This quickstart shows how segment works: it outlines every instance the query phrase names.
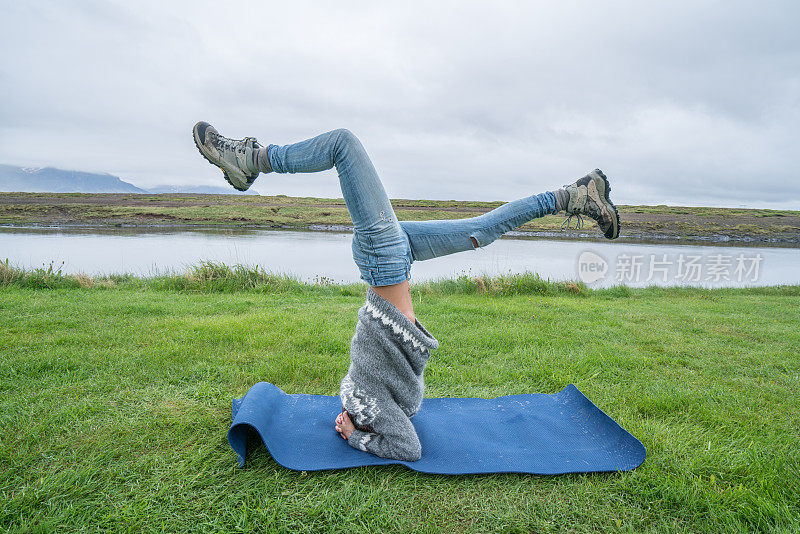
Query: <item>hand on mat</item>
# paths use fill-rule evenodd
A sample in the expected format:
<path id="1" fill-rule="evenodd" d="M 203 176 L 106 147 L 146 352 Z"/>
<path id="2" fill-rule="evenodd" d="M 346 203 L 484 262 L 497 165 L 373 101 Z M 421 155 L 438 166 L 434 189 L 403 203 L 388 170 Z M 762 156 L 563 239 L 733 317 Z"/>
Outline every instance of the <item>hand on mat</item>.
<path id="1" fill-rule="evenodd" d="M 346 411 L 342 411 L 337 417 L 335 423 L 335 429 L 340 435 L 344 440 L 348 439 L 351 433 L 354 429 L 354 426 L 352 422 L 349 417 L 349 415 Z"/>

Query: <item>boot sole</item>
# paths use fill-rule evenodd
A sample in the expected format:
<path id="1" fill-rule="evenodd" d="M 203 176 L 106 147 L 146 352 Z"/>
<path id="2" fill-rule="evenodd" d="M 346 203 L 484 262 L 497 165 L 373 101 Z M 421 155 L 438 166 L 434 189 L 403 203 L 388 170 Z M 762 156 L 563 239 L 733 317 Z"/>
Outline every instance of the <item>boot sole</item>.
<path id="1" fill-rule="evenodd" d="M 242 188 L 236 185 L 231 179 L 226 170 L 209 158 L 202 149 L 200 141 L 198 137 L 198 127 L 204 124 L 209 127 L 208 123 L 200 122 L 193 127 L 193 139 L 197 149 L 204 159 L 210 164 L 221 170 L 226 181 L 235 189 L 239 191 L 246 191 L 252 183 L 247 184 L 246 187 Z"/>
<path id="2" fill-rule="evenodd" d="M 620 226 L 620 220 L 617 208 L 610 199 L 610 194 L 611 186 L 605 174 L 600 169 L 596 169 L 596 173 L 604 180 L 604 201 L 613 209 L 614 219 L 611 230 L 611 235 L 603 234 L 608 239 L 615 239 L 619 236 Z"/>

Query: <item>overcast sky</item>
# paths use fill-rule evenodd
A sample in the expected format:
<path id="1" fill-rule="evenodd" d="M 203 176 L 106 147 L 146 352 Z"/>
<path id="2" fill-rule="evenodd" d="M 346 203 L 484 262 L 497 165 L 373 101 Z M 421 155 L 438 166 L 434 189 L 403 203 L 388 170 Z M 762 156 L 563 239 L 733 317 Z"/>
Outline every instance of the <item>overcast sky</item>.
<path id="1" fill-rule="evenodd" d="M 112 173 L 140 187 L 173 184 L 221 185 L 221 174 L 198 155 L 189 132 L 196 121 L 207 120 L 228 137 L 256 136 L 262 144 L 287 144 L 342 126 L 356 132 L 368 150 L 392 198 L 509 200 L 561 186 L 599 166 L 611 179 L 614 201 L 628 203 L 800 208 L 800 31 L 800 2 L 717 1 L 623 2 L 298 2 L 94 2 L 0 1 L 0 163 Z M 253 187 L 263 194 L 341 196 L 334 172 L 307 175 L 263 175 Z"/>

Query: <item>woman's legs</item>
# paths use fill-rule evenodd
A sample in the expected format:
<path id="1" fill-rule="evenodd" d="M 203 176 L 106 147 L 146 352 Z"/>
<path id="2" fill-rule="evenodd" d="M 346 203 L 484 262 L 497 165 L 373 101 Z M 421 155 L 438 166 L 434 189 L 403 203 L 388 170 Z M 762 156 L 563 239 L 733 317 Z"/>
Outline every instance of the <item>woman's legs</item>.
<path id="1" fill-rule="evenodd" d="M 407 234 L 414 262 L 486 246 L 507 232 L 535 218 L 557 213 L 555 193 L 549 191 L 505 204 L 483 215 L 466 219 L 423 221 L 404 221 L 400 223 L 401 227 Z"/>
<path id="2" fill-rule="evenodd" d="M 414 317 L 408 285 L 411 263 L 487 245 L 508 231 L 532 219 L 563 210 L 570 216 L 584 214 L 596 220 L 607 238 L 614 239 L 619 235 L 619 215 L 609 196 L 610 186 L 604 174 L 597 169 L 565 188 L 528 197 L 506 204 L 484 215 L 468 219 L 398 223 L 381 181 L 360 141 L 349 130 L 339 129 L 292 145 L 261 147 L 254 138 L 235 140 L 221 136 L 210 124 L 200 121 L 193 128 L 194 141 L 204 158 L 222 170 L 227 180 L 237 189 L 246 190 L 261 172 L 295 173 L 300 172 L 316 172 L 336 167 L 343 196 L 354 225 L 353 256 L 363 278 L 377 293 L 397 307 L 413 321 Z"/>
<path id="3" fill-rule="evenodd" d="M 488 245 L 507 232 L 533 219 L 563 211 L 570 217 L 566 223 L 574 216 L 578 216 L 578 224 L 582 226 L 581 215 L 594 219 L 607 239 L 616 239 L 619 235 L 620 221 L 617 208 L 610 200 L 610 185 L 603 171 L 596 169 L 575 182 L 553 191 L 549 191 L 510 202 L 480 216 L 466 219 L 429 221 L 408 221 L 400 223 L 408 238 L 413 261 L 420 261 Z"/>
<path id="4" fill-rule="evenodd" d="M 597 169 L 574 183 L 554 192 L 547 192 L 508 203 L 484 215 L 467 219 L 451 220 L 398 222 L 379 177 L 360 141 L 349 130 L 339 129 L 292 145 L 261 147 L 253 137 L 237 140 L 222 137 L 209 123 L 199 122 L 193 128 L 195 144 L 206 159 L 223 170 L 226 178 L 237 189 L 246 190 L 261 172 L 295 173 L 300 172 L 316 172 L 336 167 L 343 196 L 354 225 L 353 256 L 364 280 L 380 295 L 393 304 L 413 321 L 414 317 L 408 285 L 411 263 L 487 245 L 505 233 L 535 218 L 565 210 L 568 215 L 586 215 L 597 221 L 606 238 L 613 239 L 619 235 L 619 215 L 609 196 L 610 186 L 604 174 Z"/>
<path id="5" fill-rule="evenodd" d="M 397 220 L 390 202 L 379 177 L 367 153 L 357 137 L 348 130 L 341 129 L 332 131 L 298 143 L 283 146 L 273 145 L 262 149 L 261 156 L 266 156 L 273 171 L 279 173 L 316 172 L 336 167 L 343 196 L 354 226 L 354 235 L 352 245 L 354 259 L 361 272 L 361 277 L 382 297 L 393 304 L 414 322 L 413 307 L 408 287 L 408 281 L 412 259 L 408 239 Z"/>
<path id="6" fill-rule="evenodd" d="M 466 219 L 427 221 L 397 221 L 388 197 L 377 173 L 360 141 L 348 130 L 341 129 L 332 131 L 298 143 L 283 146 L 271 145 L 261 150 L 273 171 L 280 173 L 317 172 L 336 167 L 343 196 L 354 224 L 353 255 L 364 280 L 372 286 L 390 288 L 376 291 L 403 311 L 413 312 L 408 286 L 411 262 L 424 260 L 488 245 L 505 233 L 535 218 L 556 212 L 556 197 L 551 191 L 510 202 L 480 216 Z"/>

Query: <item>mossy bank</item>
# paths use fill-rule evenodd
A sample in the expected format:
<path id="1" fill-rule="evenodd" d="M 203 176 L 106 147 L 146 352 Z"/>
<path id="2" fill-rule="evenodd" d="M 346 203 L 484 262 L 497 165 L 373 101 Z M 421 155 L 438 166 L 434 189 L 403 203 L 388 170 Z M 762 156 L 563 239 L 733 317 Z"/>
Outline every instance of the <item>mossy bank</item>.
<path id="1" fill-rule="evenodd" d="M 132 226 L 241 226 L 271 228 L 347 227 L 352 223 L 342 199 L 303 197 L 242 195 L 163 194 L 0 193 L 0 224 L 11 225 Z M 689 242 L 725 241 L 800 245 L 800 212 L 787 210 L 620 205 L 619 209 L 622 227 L 621 239 Z M 498 206 L 500 202 L 413 200 L 398 199 L 391 201 L 400 220 L 427 220 L 478 216 Z M 519 229 L 532 235 L 551 235 L 559 230 L 564 217 L 552 215 L 526 223 Z M 603 239 L 593 225 L 588 225 L 583 231 L 558 235 L 583 239 Z"/>

